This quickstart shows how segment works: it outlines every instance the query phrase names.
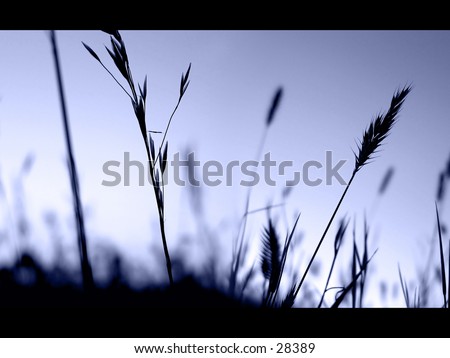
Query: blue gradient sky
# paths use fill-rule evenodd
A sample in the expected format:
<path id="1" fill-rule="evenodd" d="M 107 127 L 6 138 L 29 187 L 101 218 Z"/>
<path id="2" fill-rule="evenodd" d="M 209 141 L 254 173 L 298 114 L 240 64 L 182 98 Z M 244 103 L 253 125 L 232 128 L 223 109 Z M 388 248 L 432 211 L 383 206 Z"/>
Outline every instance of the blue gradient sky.
<path id="1" fill-rule="evenodd" d="M 267 110 L 276 87 L 283 86 L 284 96 L 266 141 L 264 152 L 270 151 L 274 160 L 291 160 L 300 165 L 308 160 L 324 161 L 326 150 L 333 151 L 333 158 L 349 160 L 342 170 L 343 177 L 349 179 L 354 165 L 352 150 L 373 116 L 387 109 L 395 90 L 411 82 L 414 87 L 379 157 L 358 174 L 341 208 L 339 218 L 346 213 L 353 219 L 356 215 L 361 240 L 364 211 L 368 212 L 371 231 L 370 248 L 379 250 L 370 269 L 370 287 L 376 293 L 380 280 L 398 284 L 397 263 L 410 281 L 417 277 L 417 270 L 424 262 L 435 220 L 434 205 L 439 171 L 444 170 L 449 154 L 450 32 L 421 31 L 123 31 L 135 80 L 141 82 L 148 75 L 147 126 L 153 130 L 163 130 L 177 99 L 181 74 L 192 63 L 191 82 L 168 135 L 171 154 L 191 148 L 200 160 L 228 161 L 253 159 L 263 130 Z M 90 45 L 112 70 L 113 65 L 102 45 L 110 43 L 107 34 L 90 31 L 62 31 L 57 32 L 73 139 L 91 242 L 112 241 L 132 257 L 149 263 L 155 275 L 164 279 L 164 266 L 154 262 L 154 250 L 161 250 L 154 201 L 150 187 L 103 187 L 102 164 L 109 160 L 122 160 L 124 151 L 130 152 L 133 159 L 145 161 L 144 147 L 128 98 L 83 47 L 81 41 Z M 33 153 L 36 161 L 24 184 L 27 210 L 32 220 L 36 246 L 45 254 L 52 246 L 42 219 L 43 213 L 54 210 L 60 217 L 68 246 L 75 243 L 74 232 L 70 229 L 71 211 L 70 187 L 64 162 L 65 152 L 56 84 L 48 34 L 42 31 L 1 31 L 0 102 L 0 175 L 7 193 L 10 209 L 14 200 L 11 188 L 26 154 Z M 343 190 L 337 182 L 330 186 L 309 187 L 300 185 L 294 189 L 286 204 L 286 211 L 290 221 L 296 212 L 301 211 L 300 229 L 305 235 L 297 254 L 297 271 L 302 272 Z M 236 224 L 243 213 L 246 189 L 235 185 L 231 187 L 203 188 L 206 219 L 212 228 L 218 228 L 217 241 L 221 254 L 218 263 L 226 269 L 231 257 L 231 242 L 236 233 Z M 196 228 L 187 188 L 175 187 L 172 182 L 166 189 L 169 245 L 173 252 L 179 247 L 188 248 L 192 266 L 202 256 L 203 245 L 189 241 Z M 261 185 L 253 189 L 250 210 L 280 202 L 281 187 Z M 395 166 L 395 174 L 387 193 L 379 201 L 376 194 L 383 175 L 390 166 Z M 261 228 L 265 214 L 250 219 L 248 233 L 254 235 L 253 252 L 258 249 Z M 322 274 L 328 270 L 335 225 L 321 251 Z M 367 305 L 382 305 L 375 293 L 367 296 Z M 393 306 L 404 304 L 399 296 L 385 303 Z M 310 285 L 321 291 L 324 282 L 321 278 Z M 8 209 L 2 206 L 2 221 L 6 226 Z M 339 267 L 350 267 L 343 254 Z"/>

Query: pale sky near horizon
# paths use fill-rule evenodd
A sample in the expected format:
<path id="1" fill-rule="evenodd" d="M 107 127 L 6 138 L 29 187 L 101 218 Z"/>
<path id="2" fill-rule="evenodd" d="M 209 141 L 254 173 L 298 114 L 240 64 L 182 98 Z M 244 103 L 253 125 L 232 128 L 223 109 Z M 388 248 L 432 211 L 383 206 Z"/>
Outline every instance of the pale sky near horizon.
<path id="1" fill-rule="evenodd" d="M 327 269 L 338 219 L 346 214 L 353 220 L 356 214 L 360 240 L 365 211 L 371 228 L 370 250 L 379 249 L 369 273 L 371 287 L 375 293 L 381 280 L 398 284 L 398 263 L 413 289 L 418 267 L 424 263 L 435 221 L 434 205 L 439 174 L 445 167 L 450 154 L 450 144 L 448 140 L 450 104 L 450 31 L 121 31 L 129 54 L 134 80 L 142 84 L 144 76 L 148 76 L 147 127 L 152 130 L 162 131 L 177 100 L 181 75 L 192 62 L 191 81 L 168 134 L 170 155 L 192 149 L 200 161 L 217 160 L 225 165 L 232 160 L 253 160 L 263 131 L 267 111 L 276 87 L 283 86 L 284 93 L 279 110 L 268 134 L 263 153 L 270 152 L 274 160 L 292 160 L 298 166 L 309 160 L 324 162 L 326 151 L 332 151 L 334 160 L 348 160 L 341 172 L 345 180 L 349 178 L 354 165 L 353 150 L 370 120 L 381 111 L 387 110 L 394 91 L 408 84 L 414 85 L 397 122 L 376 159 L 357 174 L 319 256 L 322 268 L 320 280 L 310 282 L 319 292 L 323 287 L 323 277 Z M 109 35 L 98 31 L 58 31 L 57 35 L 73 139 L 84 205 L 87 209 L 89 234 L 93 242 L 112 242 L 136 260 L 148 261 L 158 279 L 165 280 L 164 266 L 156 262 L 151 250 L 161 250 L 153 193 L 149 186 L 111 187 L 101 186 L 103 162 L 111 160 L 123 161 L 124 152 L 129 152 L 132 159 L 145 162 L 144 146 L 129 99 L 83 47 L 81 41 L 92 47 L 117 77 L 121 79 L 103 45 L 109 45 Z M 52 246 L 42 219 L 43 212 L 55 211 L 61 219 L 67 243 L 74 242 L 74 231 L 70 230 L 71 200 L 69 183 L 64 162 L 65 150 L 56 82 L 48 33 L 41 31 L 0 31 L 0 43 L 3 50 L 0 69 L 0 176 L 12 207 L 14 180 L 27 153 L 33 153 L 35 162 L 24 183 L 27 210 L 32 220 L 37 248 L 45 254 Z M 291 225 L 295 212 L 303 212 L 298 226 L 304 237 L 297 253 L 299 268 L 304 268 L 344 188 L 334 181 L 330 186 L 309 187 L 301 183 L 292 192 L 286 203 L 286 214 Z M 231 257 L 231 243 L 244 208 L 246 189 L 237 185 L 203 188 L 206 222 L 218 230 L 219 264 L 226 269 Z M 190 265 L 201 259 L 203 246 L 193 241 L 196 228 L 188 189 L 169 184 L 166 189 L 167 205 L 166 225 L 171 249 L 188 248 Z M 282 187 L 261 184 L 252 189 L 251 210 L 281 201 Z M 253 252 L 258 250 L 265 214 L 257 214 L 250 220 L 247 233 L 253 237 Z M 383 198 L 376 199 L 379 184 L 390 165 L 396 168 L 391 184 Z M 349 265 L 344 254 L 338 266 L 348 274 Z M 386 303 L 392 306 L 404 305 L 400 295 Z M 367 304 L 382 305 L 378 297 L 368 295 Z M 7 225 L 7 208 L 1 207 L 3 226 Z M 347 235 L 344 251 L 350 251 L 351 235 Z M 446 205 L 441 208 L 444 223 L 448 223 Z M 283 217 L 283 211 L 273 209 L 273 215 Z"/>

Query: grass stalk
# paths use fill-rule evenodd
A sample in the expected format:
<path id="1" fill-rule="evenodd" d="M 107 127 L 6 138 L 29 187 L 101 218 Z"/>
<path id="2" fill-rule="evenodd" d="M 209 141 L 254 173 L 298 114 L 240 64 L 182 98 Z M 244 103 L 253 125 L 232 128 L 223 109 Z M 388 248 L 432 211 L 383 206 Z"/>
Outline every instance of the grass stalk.
<path id="1" fill-rule="evenodd" d="M 245 243 L 245 235 L 248 217 L 250 200 L 252 189 L 250 186 L 246 193 L 246 197 L 244 213 L 241 219 L 237 235 L 236 244 L 233 253 L 233 257 L 231 265 L 229 284 L 229 293 L 234 297 L 237 282 L 237 278 L 239 271 L 239 269 L 245 257 L 244 245 Z M 259 160 L 262 154 L 270 126 L 273 121 L 281 100 L 283 93 L 282 87 L 279 87 L 276 91 L 271 103 L 267 116 L 263 133 L 257 150 L 256 159 Z"/>
<path id="2" fill-rule="evenodd" d="M 186 73 L 181 76 L 178 101 L 170 117 L 162 141 L 156 155 L 155 152 L 155 144 L 150 134 L 156 131 L 148 131 L 146 124 L 146 106 L 147 84 L 147 78 L 145 78 L 142 88 L 138 83 L 138 92 L 134 82 L 124 41 L 117 30 L 105 31 L 110 35 L 111 49 L 105 47 L 120 73 L 126 81 L 131 92 L 131 95 L 102 62 L 94 50 L 84 43 L 83 44 L 86 49 L 94 59 L 98 61 L 101 65 L 128 96 L 131 100 L 133 108 L 141 133 L 143 139 L 148 160 L 151 182 L 158 211 L 160 232 L 166 263 L 167 274 L 171 285 L 174 283 L 172 271 L 172 265 L 167 242 L 165 226 L 165 217 L 164 213 L 165 209 L 164 198 L 164 182 L 161 186 L 159 172 L 164 179 L 164 174 L 167 167 L 167 146 L 166 137 L 173 118 L 189 85 L 190 64 Z"/>
<path id="3" fill-rule="evenodd" d="M 449 246 L 448 263 L 448 273 L 447 292 L 447 308 L 450 308 L 450 305 L 448 301 L 450 298 L 450 243 L 449 241 Z"/>
<path id="4" fill-rule="evenodd" d="M 398 90 L 394 95 L 391 101 L 390 107 L 386 113 L 382 115 L 378 115 L 371 123 L 364 133 L 363 139 L 358 147 L 358 156 L 355 152 L 355 166 L 350 179 L 326 227 L 318 243 L 302 277 L 294 292 L 294 301 L 297 296 L 301 288 L 321 246 L 332 223 L 347 193 L 350 186 L 359 170 L 370 162 L 373 156 L 379 149 L 382 143 L 388 135 L 392 127 L 395 123 L 399 112 L 407 96 L 411 90 L 411 86 L 405 86 L 402 90 Z"/>
<path id="5" fill-rule="evenodd" d="M 338 308 L 339 306 L 344 300 L 347 294 L 356 287 L 357 282 L 360 278 L 367 270 L 368 265 L 374 256 L 377 252 L 377 250 L 375 250 L 375 251 L 372 255 L 366 262 L 362 262 L 358 273 L 352 274 L 352 281 L 345 287 L 341 290 L 341 293 L 334 303 L 331 307 L 332 308 Z M 353 302 L 353 306 L 354 308 L 354 304 Z"/>
<path id="6" fill-rule="evenodd" d="M 447 285 L 445 270 L 445 266 L 444 253 L 442 236 L 441 227 L 438 208 L 437 203 L 435 203 L 436 207 L 437 224 L 439 236 L 440 257 L 441 269 L 441 276 L 442 288 L 444 303 L 444 308 L 448 307 L 447 306 L 447 289 L 446 285 Z"/>
<path id="7" fill-rule="evenodd" d="M 332 262 L 326 282 L 326 284 L 318 306 L 320 309 L 322 305 L 324 300 L 325 295 L 328 289 L 329 282 L 331 278 L 332 272 L 333 272 L 336 260 L 342 244 L 343 238 L 344 237 L 349 221 L 345 222 L 345 219 L 342 219 L 338 230 L 336 234 L 334 248 L 334 253 Z"/>
<path id="8" fill-rule="evenodd" d="M 78 239 L 78 244 L 84 289 L 88 290 L 92 289 L 94 285 L 92 270 L 89 259 L 86 239 L 83 210 L 81 202 L 77 170 L 74 157 L 71 139 L 68 116 L 62 78 L 56 35 L 55 31 L 53 29 L 50 33 L 51 44 L 57 78 L 59 96 L 62 114 L 64 133 L 68 157 L 67 159 L 72 192 Z"/>
<path id="9" fill-rule="evenodd" d="M 309 262 L 305 271 L 301 279 L 294 292 L 294 301 L 297 296 L 302 286 L 311 267 L 320 248 L 331 225 L 335 217 L 350 186 L 356 174 L 356 171 L 354 171 L 341 197 L 322 235 Z"/>

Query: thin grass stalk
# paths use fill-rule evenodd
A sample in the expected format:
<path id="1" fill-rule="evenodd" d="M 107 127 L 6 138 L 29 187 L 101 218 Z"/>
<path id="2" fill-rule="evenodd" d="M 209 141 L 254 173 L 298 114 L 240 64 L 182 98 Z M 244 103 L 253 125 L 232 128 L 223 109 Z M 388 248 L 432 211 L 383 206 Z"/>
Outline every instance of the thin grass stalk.
<path id="1" fill-rule="evenodd" d="M 328 289 L 329 282 L 334 268 L 337 257 L 337 255 L 336 253 L 333 257 L 332 263 L 330 268 L 329 273 L 327 278 L 326 283 L 324 290 L 324 291 L 319 302 L 318 308 L 321 308 L 322 305 L 324 300 L 325 295 Z"/>
<path id="2" fill-rule="evenodd" d="M 432 266 L 434 255 L 435 245 L 433 244 L 435 236 L 438 232 L 438 228 L 436 222 L 435 224 L 430 239 L 431 244 L 429 247 L 429 251 L 424 270 L 421 274 L 420 283 L 421 290 L 422 292 L 422 296 L 426 298 L 428 296 L 429 286 L 428 279 L 429 271 Z M 436 201 L 440 204 L 443 200 L 445 195 L 446 189 L 447 184 L 450 177 L 450 157 L 445 168 L 439 175 L 437 191 L 436 196 Z M 441 215 L 444 209 L 441 206 Z"/>
<path id="3" fill-rule="evenodd" d="M 365 264 L 362 265 L 360 270 L 352 279 L 351 283 L 342 289 L 342 291 L 341 295 L 337 298 L 335 302 L 331 307 L 332 308 L 338 308 L 339 306 L 343 301 L 346 295 L 352 290 L 354 286 L 356 286 L 357 282 L 360 277 L 367 269 L 368 265 L 378 250 L 376 250 L 368 260 Z"/>
<path id="4" fill-rule="evenodd" d="M 242 256 L 244 244 L 245 233 L 247 221 L 247 215 L 249 207 L 251 186 L 247 192 L 245 208 L 244 214 L 241 220 L 241 223 L 239 227 L 238 236 L 236 243 L 239 247 L 236 248 L 233 257 L 232 266 L 231 264 L 230 283 L 229 290 L 231 295 L 234 295 L 237 279 L 239 268 L 242 262 Z"/>
<path id="5" fill-rule="evenodd" d="M 245 289 L 246 289 L 250 281 L 254 274 L 254 271 L 255 263 L 254 263 L 251 268 L 248 272 L 243 281 L 242 288 L 241 286 L 240 300 L 242 300 L 244 296 Z"/>
<path id="6" fill-rule="evenodd" d="M 232 272 L 231 274 L 233 278 L 229 281 L 233 284 L 230 286 L 230 290 L 233 295 L 239 269 L 242 259 L 242 255 L 245 238 L 245 233 L 247 224 L 250 200 L 252 189 L 251 185 L 246 192 L 246 199 L 245 203 L 244 214 L 241 221 L 238 233 L 238 238 L 237 242 L 239 246 L 237 250 L 236 259 L 232 268 Z M 267 125 L 264 129 L 257 152 L 256 158 L 258 159 L 261 157 L 268 130 Z"/>
<path id="7" fill-rule="evenodd" d="M 336 260 L 342 244 L 343 238 L 345 234 L 348 225 L 348 221 L 346 224 L 343 218 L 337 231 L 335 239 L 334 252 L 332 263 L 329 272 L 324 290 L 324 291 L 319 302 L 318 308 L 321 308 L 322 304 L 323 304 L 324 298 L 328 288 L 329 282 L 331 278 L 332 272 L 333 272 Z"/>
<path id="8" fill-rule="evenodd" d="M 247 214 L 249 211 L 249 206 L 252 188 L 250 186 L 247 191 L 244 214 L 241 219 L 237 235 L 236 246 L 233 252 L 229 284 L 229 293 L 234 296 L 239 268 L 244 258 L 243 255 L 242 257 L 245 238 L 245 234 L 247 223 Z M 274 119 L 275 115 L 280 103 L 283 93 L 282 87 L 279 87 L 275 93 L 266 119 L 266 123 L 257 151 L 256 157 L 258 161 L 262 154 L 266 140 L 269 128 Z"/>
<path id="9" fill-rule="evenodd" d="M 65 140 L 67 149 L 69 173 L 73 198 L 73 203 L 75 215 L 77 231 L 79 253 L 84 289 L 89 290 L 94 289 L 94 283 L 91 265 L 89 260 L 85 230 L 83 210 L 80 198 L 78 176 L 73 151 L 70 132 L 68 115 L 67 110 L 62 77 L 55 31 L 53 29 L 50 33 L 50 37 L 52 46 L 52 51 L 55 64 L 62 115 Z"/>
<path id="10" fill-rule="evenodd" d="M 249 211 L 245 214 L 247 216 L 256 213 L 279 207 L 281 207 L 285 205 L 286 204 L 283 203 L 279 204 L 274 204 L 268 205 L 264 207 L 257 209 L 256 209 Z"/>
<path id="11" fill-rule="evenodd" d="M 157 158 L 156 156 L 155 162 L 157 162 L 160 156 L 162 148 L 164 144 L 169 128 L 173 118 L 181 102 L 181 98 L 182 100 L 181 96 L 178 100 L 176 105 L 170 117 L 165 130 L 164 133 L 158 153 Z"/>
<path id="12" fill-rule="evenodd" d="M 185 75 L 183 74 L 182 76 L 180 90 L 180 95 L 178 99 L 177 103 L 172 113 L 166 126 L 159 150 L 158 155 L 155 161 L 158 161 L 161 151 L 162 147 L 164 146 L 165 140 L 167 135 L 174 116 L 180 104 L 184 94 L 188 87 L 190 82 L 188 79 L 190 74 L 191 64 L 189 64 L 189 66 L 187 70 Z"/>
<path id="13" fill-rule="evenodd" d="M 330 227 L 334 219 L 351 184 L 356 174 L 356 171 L 354 171 L 341 197 L 322 235 L 309 262 L 305 271 L 299 283 L 294 292 L 294 299 L 296 298 L 305 280 L 308 273 L 317 254 L 321 246 Z"/>
<path id="14" fill-rule="evenodd" d="M 153 160 L 152 152 L 147 140 L 144 140 L 146 151 L 150 169 L 151 186 L 153 187 L 154 193 L 154 197 L 157 205 L 159 222 L 161 237 L 166 264 L 166 268 L 169 280 L 170 285 L 173 285 L 174 283 L 172 271 L 172 265 L 169 251 L 167 241 L 165 229 L 165 221 L 164 206 L 163 195 L 161 191 L 160 187 L 155 177 L 155 166 L 158 162 L 157 160 Z M 133 89 L 133 85 L 129 87 Z M 135 91 L 132 92 L 135 93 Z"/>
<path id="15" fill-rule="evenodd" d="M 157 161 L 152 162 L 152 157 L 150 148 L 146 140 L 146 151 L 149 163 L 150 169 L 151 184 L 154 190 L 154 195 L 156 202 L 158 211 L 159 223 L 160 230 L 163 247 L 166 263 L 166 268 L 168 275 L 170 286 L 174 283 L 172 271 L 172 265 L 167 243 L 166 235 L 165 230 L 164 211 L 164 207 L 163 196 L 160 190 L 161 190 L 156 180 L 155 175 L 155 165 Z"/>
<path id="16" fill-rule="evenodd" d="M 444 303 L 444 308 L 447 307 L 447 292 L 446 283 L 447 285 L 445 270 L 445 265 L 444 254 L 442 238 L 441 227 L 437 203 L 435 203 L 436 205 L 436 210 L 437 222 L 439 237 L 440 254 L 441 272 L 441 276 L 442 288 Z"/>
<path id="17" fill-rule="evenodd" d="M 357 267 L 356 269 L 357 263 L 357 255 L 358 253 L 356 243 L 356 239 L 354 236 L 353 245 L 352 265 L 352 271 L 351 269 L 352 275 L 352 280 L 355 281 L 356 273 Z M 357 286 L 353 285 L 351 292 L 352 292 L 352 308 L 356 308 L 356 306 Z M 362 273 L 361 276 L 362 278 Z"/>
<path id="18" fill-rule="evenodd" d="M 367 222 L 367 218 L 365 216 L 364 221 L 364 250 L 362 260 L 363 263 L 367 262 L 368 258 L 368 242 L 369 230 Z M 363 298 L 365 288 L 366 278 L 366 273 L 365 271 L 361 277 L 360 284 L 359 307 L 362 308 Z"/>

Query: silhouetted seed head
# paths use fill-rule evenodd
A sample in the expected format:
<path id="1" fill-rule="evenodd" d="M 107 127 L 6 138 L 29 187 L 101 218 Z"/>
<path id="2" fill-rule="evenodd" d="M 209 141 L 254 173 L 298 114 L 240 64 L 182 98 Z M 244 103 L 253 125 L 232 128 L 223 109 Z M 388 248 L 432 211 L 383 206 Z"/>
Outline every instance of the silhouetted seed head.
<path id="1" fill-rule="evenodd" d="M 279 274 L 281 266 L 280 251 L 278 236 L 271 219 L 269 219 L 268 227 L 264 228 L 262 240 L 263 244 L 261 256 L 261 268 L 264 276 L 269 282 L 269 292 L 275 292 L 278 281 Z"/>
<path id="2" fill-rule="evenodd" d="M 377 152 L 384 139 L 387 137 L 392 127 L 396 122 L 398 114 L 405 99 L 411 90 L 411 86 L 406 86 L 401 90 L 396 92 L 392 99 L 390 107 L 388 111 L 384 115 L 380 115 L 375 118 L 364 133 L 363 138 L 358 148 L 358 156 L 355 152 L 355 167 L 354 172 L 358 171 L 372 159 L 373 154 Z"/>
<path id="3" fill-rule="evenodd" d="M 281 308 L 290 308 L 294 305 L 296 296 L 295 294 L 297 287 L 298 286 L 294 283 L 286 296 L 283 300 L 281 306 Z"/>
<path id="4" fill-rule="evenodd" d="M 339 250 L 341 245 L 347 229 L 349 222 L 349 220 L 347 220 L 344 218 L 342 218 L 339 224 L 339 227 L 335 237 L 334 246 L 335 255 Z"/>
<path id="5" fill-rule="evenodd" d="M 35 155 L 32 153 L 28 153 L 23 162 L 22 163 L 21 169 L 20 172 L 21 175 L 25 175 L 29 174 L 32 168 L 35 161 Z"/>
<path id="6" fill-rule="evenodd" d="M 271 106 L 268 113 L 266 124 L 268 127 L 272 123 L 277 109 L 279 106 L 282 96 L 283 92 L 283 88 L 281 87 L 279 87 L 275 93 L 275 94 L 272 101 Z"/>
<path id="7" fill-rule="evenodd" d="M 439 176 L 438 187 L 436 198 L 437 202 L 441 202 L 445 194 L 446 184 L 446 177 L 444 172 L 441 172 Z"/>
<path id="8" fill-rule="evenodd" d="M 378 193 L 379 195 L 383 195 L 387 189 L 391 181 L 394 174 L 394 167 L 389 167 L 384 176 L 380 186 L 379 189 Z"/>
<path id="9" fill-rule="evenodd" d="M 294 186 L 286 186 L 282 191 L 282 195 L 283 199 L 285 199 L 291 194 L 293 187 Z"/>
<path id="10" fill-rule="evenodd" d="M 447 178 L 450 178 L 450 156 L 447 162 L 446 173 Z"/>

